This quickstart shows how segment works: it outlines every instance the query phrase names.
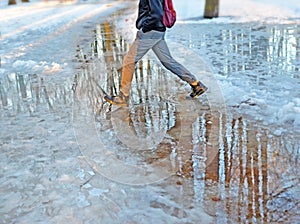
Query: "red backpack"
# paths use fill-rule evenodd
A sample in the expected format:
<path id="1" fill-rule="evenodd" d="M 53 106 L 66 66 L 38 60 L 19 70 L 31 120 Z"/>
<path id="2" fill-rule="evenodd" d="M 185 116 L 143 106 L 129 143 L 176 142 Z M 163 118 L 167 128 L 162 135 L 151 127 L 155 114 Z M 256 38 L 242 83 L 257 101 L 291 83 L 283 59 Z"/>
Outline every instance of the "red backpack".
<path id="1" fill-rule="evenodd" d="M 162 19 L 163 24 L 168 28 L 170 28 L 175 24 L 176 20 L 176 12 L 173 6 L 172 0 L 164 0 L 164 13 Z"/>

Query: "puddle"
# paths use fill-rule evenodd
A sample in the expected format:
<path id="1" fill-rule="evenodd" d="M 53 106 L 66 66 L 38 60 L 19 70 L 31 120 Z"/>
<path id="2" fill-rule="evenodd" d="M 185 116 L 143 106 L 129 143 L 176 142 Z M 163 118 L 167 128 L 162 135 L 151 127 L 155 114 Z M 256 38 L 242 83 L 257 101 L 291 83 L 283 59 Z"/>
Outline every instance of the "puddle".
<path id="1" fill-rule="evenodd" d="M 176 39 L 177 43 L 182 45 L 188 50 L 197 52 L 206 62 L 212 68 L 214 75 L 218 78 L 227 107 L 236 113 L 246 115 L 256 122 L 265 126 L 272 126 L 273 131 L 277 128 L 299 133 L 299 119 L 298 114 L 299 102 L 299 91 L 293 91 L 299 88 L 300 53 L 299 44 L 300 28 L 298 24 L 272 24 L 242 23 L 240 24 L 215 24 L 211 25 L 203 24 L 178 24 L 172 31 L 168 33 L 168 39 L 172 40 Z"/>
<path id="2" fill-rule="evenodd" d="M 168 35 L 170 39 L 175 38 L 174 34 L 179 41 L 177 41 L 207 57 L 216 71 L 216 72 L 224 76 L 237 76 L 241 73 L 248 75 L 252 79 L 253 83 L 266 81 L 270 78 L 277 76 L 281 76 L 293 78 L 299 78 L 299 72 L 300 68 L 299 59 L 299 42 L 300 28 L 298 24 L 282 25 L 268 25 L 253 23 L 244 23 L 240 24 L 213 24 L 213 27 L 206 24 L 180 24 L 174 28 L 174 32 L 170 32 Z M 195 30 L 186 39 L 184 33 L 191 29 Z M 224 49 L 216 51 L 216 45 Z"/>
<path id="3" fill-rule="evenodd" d="M 266 127 L 252 123 L 245 117 L 219 113 L 211 110 L 206 97 L 198 101 L 188 101 L 184 99 L 187 90 L 185 86 L 158 65 L 157 61 L 150 57 L 146 57 L 137 65 L 129 107 L 125 109 L 114 108 L 103 102 L 103 90 L 110 94 L 117 94 L 120 80 L 120 69 L 122 65 L 122 58 L 128 47 L 110 23 L 106 23 L 97 26 L 94 44 L 95 48 L 89 53 L 95 58 L 94 62 L 87 64 L 83 73 L 78 75 L 76 94 L 78 101 L 75 105 L 77 118 L 76 129 L 83 128 L 82 123 L 93 123 L 92 127 L 84 125 L 85 128 L 94 130 L 93 141 L 97 141 L 96 146 L 92 147 L 85 140 L 82 150 L 96 170 L 107 178 L 120 183 L 135 185 L 154 184 L 163 188 L 167 185 L 181 185 L 185 182 L 184 186 L 173 192 L 166 192 L 161 197 L 168 197 L 172 195 L 187 193 L 182 200 L 185 202 L 176 202 L 181 206 L 186 202 L 193 201 L 193 206 L 198 205 L 218 223 L 225 223 L 232 222 L 236 223 L 253 222 L 263 223 L 286 222 L 299 222 L 299 216 L 299 160 L 299 139 L 294 135 L 276 136 Z M 78 113 L 82 113 L 82 108 L 87 108 L 88 112 L 84 114 L 85 118 L 81 122 Z M 158 202 L 152 202 L 151 207 L 160 208 L 166 212 Z M 187 218 L 194 213 L 185 207 Z M 76 134 L 84 136 L 84 128 Z"/>
<path id="4" fill-rule="evenodd" d="M 73 220 L 75 210 L 64 208 L 60 214 L 58 208 L 67 200 L 70 207 L 75 203 L 85 214 L 85 219 L 89 220 L 101 211 L 103 220 L 114 223 L 121 219 L 125 223 L 146 223 L 153 222 L 163 223 L 300 223 L 299 156 L 299 136 L 288 134 L 282 136 L 276 135 L 267 127 L 253 123 L 247 116 L 227 114 L 212 110 L 207 95 L 198 100 L 186 100 L 185 96 L 190 89 L 171 74 L 167 72 L 150 56 L 143 59 L 137 66 L 133 83 L 129 107 L 124 109 L 112 107 L 103 101 L 103 91 L 113 95 L 118 92 L 123 57 L 129 46 L 115 30 L 113 24 L 107 22 L 96 26 L 95 37 L 90 50 L 77 48 L 77 55 L 80 69 L 74 77 L 59 84 L 48 81 L 37 75 L 11 73 L 0 80 L 0 99 L 1 127 L 8 127 L 9 133 L 2 128 L 0 143 L 5 170 L 21 170 L 24 165 L 28 166 L 29 159 L 12 165 L 4 162 L 21 156 L 22 147 L 26 148 L 35 162 L 30 163 L 32 170 L 39 170 L 34 183 L 43 183 L 35 190 L 34 201 L 25 206 L 21 195 L 16 195 L 17 204 L 23 204 L 23 211 L 10 204 L 2 205 L 1 210 L 8 217 L 25 213 L 49 221 L 49 217 L 58 216 L 67 218 L 54 220 Z M 52 181 L 58 179 L 67 183 L 69 175 L 81 176 L 70 153 L 74 149 L 78 143 L 83 157 L 99 175 L 89 180 L 74 181 L 72 187 L 65 185 L 59 190 Z M 17 191 L 31 192 L 23 184 L 29 183 L 30 179 L 24 179 L 11 171 L 1 175 L 3 182 Z M 54 190 L 49 199 L 43 199 L 41 203 L 47 206 L 44 213 L 33 212 L 32 207 L 45 197 L 47 187 Z M 66 132 L 66 123 L 71 116 L 76 139 L 76 145 L 70 132 Z M 68 175 L 59 176 L 61 166 L 68 167 Z M 47 139 L 46 152 L 37 150 L 43 142 Z M 59 197 L 61 190 L 64 196 L 71 192 L 76 196 Z M 8 151 L 8 144 L 17 147 L 12 151 Z M 55 161 L 57 154 L 63 156 L 63 160 Z M 51 164 L 53 170 L 46 170 L 45 164 Z M 287 66 L 293 75 L 296 68 Z M 33 142 L 35 135 L 42 137 Z M 98 202 L 90 198 L 96 195 Z M 29 117 L 33 118 L 30 122 L 26 121 Z M 102 205 L 98 208 L 99 198 Z M 79 189 L 79 182 L 83 188 Z"/>

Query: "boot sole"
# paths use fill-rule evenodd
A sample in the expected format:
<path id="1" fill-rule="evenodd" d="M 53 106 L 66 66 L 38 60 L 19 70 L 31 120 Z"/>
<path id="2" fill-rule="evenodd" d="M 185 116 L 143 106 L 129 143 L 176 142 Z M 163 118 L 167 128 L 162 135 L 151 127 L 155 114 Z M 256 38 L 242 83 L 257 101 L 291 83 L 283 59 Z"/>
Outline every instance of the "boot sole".
<path id="1" fill-rule="evenodd" d="M 201 95 L 205 93 L 207 90 L 208 89 L 202 89 L 204 90 L 200 91 L 194 95 L 192 94 L 190 94 L 190 97 L 193 98 L 197 98 Z"/>
<path id="2" fill-rule="evenodd" d="M 117 103 L 113 101 L 113 100 L 108 97 L 110 96 L 105 96 L 104 98 L 106 102 L 107 102 L 113 105 L 120 106 L 126 106 L 129 105 L 125 102 L 126 103 Z"/>

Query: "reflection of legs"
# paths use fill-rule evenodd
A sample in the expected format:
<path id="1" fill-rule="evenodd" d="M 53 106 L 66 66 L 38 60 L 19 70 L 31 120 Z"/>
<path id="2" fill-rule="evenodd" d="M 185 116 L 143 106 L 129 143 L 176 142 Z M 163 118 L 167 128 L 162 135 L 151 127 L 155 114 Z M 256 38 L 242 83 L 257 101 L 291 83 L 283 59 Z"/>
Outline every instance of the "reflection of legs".
<path id="1" fill-rule="evenodd" d="M 134 42 L 132 46 L 130 48 L 128 52 L 125 56 L 123 62 L 122 75 L 121 80 L 120 91 L 127 96 L 129 95 L 130 90 L 136 62 L 139 62 L 137 61 L 141 59 L 136 56 L 138 56 L 137 53 L 139 49 L 139 43 L 140 41 L 138 37 L 137 37 Z M 145 54 L 147 51 L 144 52 L 144 53 Z"/>
<path id="2" fill-rule="evenodd" d="M 127 105 L 128 100 L 131 87 L 132 78 L 134 73 L 135 65 L 155 44 L 161 40 L 163 33 L 155 31 L 151 31 L 146 33 L 141 32 L 143 31 L 138 31 L 136 38 L 134 42 L 130 48 L 129 51 L 124 58 L 123 64 L 121 82 L 119 95 L 115 96 L 106 95 L 104 98 L 106 101 L 112 104 L 123 106 Z"/>
<path id="3" fill-rule="evenodd" d="M 143 31 L 137 31 L 137 36 L 132 46 L 130 47 L 129 51 L 124 58 L 123 65 L 122 74 L 122 78 L 120 87 L 120 91 L 125 95 L 128 96 L 131 88 L 131 84 L 134 72 L 135 66 L 135 65 L 159 40 L 160 42 L 160 36 L 157 35 L 156 31 L 152 31 L 145 33 L 141 32 Z"/>
<path id="4" fill-rule="evenodd" d="M 152 49 L 159 59 L 164 66 L 169 70 L 175 74 L 180 78 L 190 84 L 193 90 L 190 96 L 194 98 L 204 93 L 208 89 L 201 82 L 196 80 L 195 76 L 191 74 L 188 70 L 174 59 L 173 58 L 170 53 L 167 45 L 164 39 L 164 32 L 152 31 L 145 33 L 138 31 L 136 38 L 134 42 L 129 51 L 124 58 L 123 64 L 121 84 L 120 87 L 120 92 L 118 96 L 105 96 L 105 100 L 112 104 L 125 105 L 127 104 L 128 98 L 130 92 L 132 79 L 134 74 L 135 64 L 147 53 L 149 49 Z"/>

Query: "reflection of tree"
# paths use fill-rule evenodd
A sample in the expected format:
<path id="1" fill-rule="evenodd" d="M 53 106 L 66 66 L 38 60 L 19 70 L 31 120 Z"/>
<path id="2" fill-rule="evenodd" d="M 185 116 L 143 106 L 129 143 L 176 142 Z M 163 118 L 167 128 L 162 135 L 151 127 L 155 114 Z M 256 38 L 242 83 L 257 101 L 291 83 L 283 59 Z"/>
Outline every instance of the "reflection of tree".
<path id="1" fill-rule="evenodd" d="M 226 150 L 236 159 L 230 161 L 232 163 L 231 170 L 227 173 L 228 187 L 230 194 L 236 194 L 236 192 L 229 190 L 238 188 L 237 195 L 238 200 L 235 205 L 229 202 L 232 200 L 228 198 L 227 206 L 231 207 L 230 210 L 234 213 L 236 205 L 237 207 L 238 222 L 244 222 L 246 218 L 250 223 L 254 220 L 261 222 L 266 219 L 267 212 L 266 208 L 267 200 L 265 196 L 267 188 L 267 177 L 265 167 L 267 166 L 266 153 L 266 147 L 265 142 L 261 142 L 257 140 L 257 131 L 247 129 L 244 119 L 240 118 L 237 120 L 233 120 L 233 125 L 231 126 L 232 132 L 232 136 L 226 136 L 233 139 L 234 144 Z"/>
<path id="2" fill-rule="evenodd" d="M 165 130 L 171 129 L 175 122 L 175 108 L 174 104 L 170 103 L 166 97 L 165 99 L 166 92 L 164 88 L 164 83 L 170 82 L 162 71 L 157 65 L 149 60 L 141 60 L 138 64 L 137 68 L 135 72 L 135 76 L 132 87 L 132 103 L 136 105 L 132 109 L 131 117 L 134 126 L 138 127 L 142 124 L 146 128 L 142 132 L 147 135 L 152 131 Z"/>
<path id="3" fill-rule="evenodd" d="M 291 222 L 298 213 L 300 207 L 299 204 L 298 188 L 299 180 L 299 143 L 289 144 L 296 141 L 293 139 L 283 139 L 272 136 L 263 130 L 258 130 L 250 129 L 246 122 L 243 118 L 232 118 L 225 120 L 221 115 L 220 117 L 207 114 L 203 117 L 202 123 L 207 124 L 192 135 L 197 136 L 208 144 L 204 147 L 202 144 L 204 151 L 198 149 L 199 156 L 206 156 L 205 163 L 205 178 L 211 180 L 219 184 L 218 190 L 223 199 L 219 203 L 224 204 L 224 211 L 228 216 L 229 221 L 235 216 L 238 223 L 250 222 L 263 223 Z M 220 149 L 220 153 L 215 153 L 216 159 L 211 158 L 207 150 L 211 150 L 210 143 L 212 138 L 220 142 L 216 147 Z M 211 182 L 203 188 L 204 195 L 211 196 Z M 206 204 L 206 209 L 211 210 Z M 212 210 L 216 212 L 217 207 Z M 213 196 L 217 196 L 215 191 Z M 206 200 L 211 200 L 208 196 Z M 201 159 L 195 162 L 201 162 Z M 211 128 L 215 125 L 215 129 Z"/>
<path id="4" fill-rule="evenodd" d="M 182 178 L 193 178 L 195 197 L 206 198 L 205 202 L 211 202 L 211 186 L 217 187 L 218 191 L 222 212 L 217 214 L 225 215 L 227 220 L 235 219 L 239 223 L 249 222 L 266 223 L 281 221 L 291 221 L 299 209 L 299 199 L 298 194 L 293 194 L 299 181 L 299 143 L 289 147 L 289 139 L 282 139 L 272 136 L 267 131 L 251 128 L 243 117 L 235 118 L 207 110 L 201 111 L 197 107 L 189 108 L 191 104 L 187 100 L 177 104 L 171 102 L 172 93 L 168 92 L 167 86 L 177 86 L 176 82 L 171 78 L 153 62 L 145 59 L 137 64 L 132 86 L 129 110 L 130 124 L 138 137 L 145 137 L 156 131 L 165 130 L 170 140 L 163 141 L 153 154 L 149 155 L 146 161 L 151 163 L 157 159 L 168 157 L 172 151 L 176 150 L 176 165 Z M 96 58 L 91 62 L 84 65 L 83 73 L 76 75 L 76 96 L 86 96 L 88 102 L 87 106 L 94 109 L 102 105 L 103 90 L 111 94 L 117 93 L 119 87 L 121 66 L 124 54 L 128 46 L 124 42 L 109 23 L 97 26 L 95 41 L 92 46 L 92 55 Z M 266 40 L 264 40 L 263 46 L 258 46 L 257 50 L 265 48 Z M 210 210 L 215 213 L 220 207 L 216 206 Z M 190 186 L 183 186 L 183 192 Z M 99 116 L 106 116 L 104 112 Z"/>
<path id="5" fill-rule="evenodd" d="M 102 108 L 105 103 L 103 100 L 104 92 L 111 94 L 117 94 L 119 91 L 119 87 L 121 75 L 121 67 L 124 54 L 128 47 L 110 23 L 106 22 L 97 26 L 95 39 L 92 45 L 91 53 L 93 60 L 86 63 L 86 56 L 82 53 L 82 49 L 78 49 L 78 59 L 83 62 L 82 73 L 76 76 L 75 85 L 75 95 L 81 98 L 87 98 L 86 106 L 94 110 L 98 108 Z M 164 87 L 167 79 L 165 73 L 156 65 L 149 60 L 144 59 L 140 61 L 136 67 L 135 74 L 132 86 L 132 93 L 130 99 L 130 123 L 135 132 L 138 137 L 146 137 L 154 132 L 166 131 L 174 125 L 175 121 L 175 110 L 174 106 L 169 100 L 164 97 L 166 94 Z M 97 116 L 107 116 L 105 111 L 99 111 Z M 170 85 L 174 84 L 174 81 L 169 81 Z M 103 108 L 110 110 L 107 106 Z"/>
<path id="6" fill-rule="evenodd" d="M 298 26 L 296 30 L 295 31 L 296 35 L 297 34 L 295 37 L 296 41 L 295 39 L 296 54 L 295 61 L 298 61 L 299 63 L 300 59 L 300 26 Z M 295 78 L 300 78 L 299 75 L 300 77 L 299 73 L 300 69 L 300 65 L 298 65 L 300 64 L 296 65 L 295 70 L 295 72 L 297 72 L 295 76 Z"/>
<path id="7" fill-rule="evenodd" d="M 61 105 L 71 103 L 72 97 L 68 83 L 60 84 L 56 85 L 55 83 L 45 81 L 45 79 L 36 74 L 26 74 L 12 73 L 7 76 L 2 78 L 0 82 L 0 104 L 2 108 L 5 108 L 14 113 L 27 112 L 31 113 L 36 112 L 42 107 L 46 107 L 43 109 L 51 110 Z"/>
<path id="8" fill-rule="evenodd" d="M 83 74 L 78 74 L 75 81 L 76 85 L 76 95 L 86 95 L 90 98 L 89 102 L 92 103 L 91 107 L 94 108 L 103 104 L 103 90 L 110 94 L 116 94 L 118 90 L 120 78 L 120 67 L 123 53 L 126 49 L 125 42 L 119 37 L 115 31 L 108 22 L 102 24 L 97 26 L 95 32 L 95 37 L 94 41 L 91 45 L 91 52 L 89 52 L 94 59 L 85 64 L 87 56 L 83 54 L 83 50 L 79 48 L 77 58 L 78 56 L 79 61 L 84 62 L 82 67 L 83 69 Z"/>
<path id="9" fill-rule="evenodd" d="M 296 62 L 299 57 L 299 26 L 286 26 L 278 27 L 276 26 L 269 28 L 269 26 L 260 26 L 258 27 L 250 27 L 250 29 L 223 29 L 219 37 L 220 44 L 222 44 L 223 53 L 218 57 L 222 57 L 222 65 L 216 64 L 217 67 L 222 67 L 220 72 L 229 75 L 234 74 L 237 72 L 242 72 L 248 75 L 254 81 L 258 83 L 262 80 L 264 80 L 268 77 L 272 77 L 280 72 L 285 76 L 289 74 L 295 74 L 299 69 Z"/>
<path id="10" fill-rule="evenodd" d="M 5 86 L 3 84 L 3 80 L 1 80 L 0 83 L 0 92 L 1 106 L 5 108 L 6 107 L 8 106 L 8 98 Z"/>
<path id="11" fill-rule="evenodd" d="M 206 122 L 206 140 L 208 144 L 207 143 L 206 150 L 206 168 L 205 175 L 206 179 L 209 179 L 214 181 L 218 181 L 219 179 L 219 172 L 218 174 L 219 166 L 219 151 L 216 144 L 217 143 L 219 142 L 219 135 L 218 133 L 220 129 L 220 120 L 221 118 L 218 113 L 216 114 L 206 114 L 206 120 L 210 122 Z"/>
<path id="12" fill-rule="evenodd" d="M 282 137 L 278 138 L 270 139 L 268 143 L 269 165 L 269 173 L 270 173 L 268 181 L 269 197 L 269 205 L 270 221 L 275 222 L 290 222 L 294 218 L 299 217 L 300 200 L 299 199 L 299 165 L 300 159 L 299 152 L 299 141 L 292 142 L 287 138 Z"/>

